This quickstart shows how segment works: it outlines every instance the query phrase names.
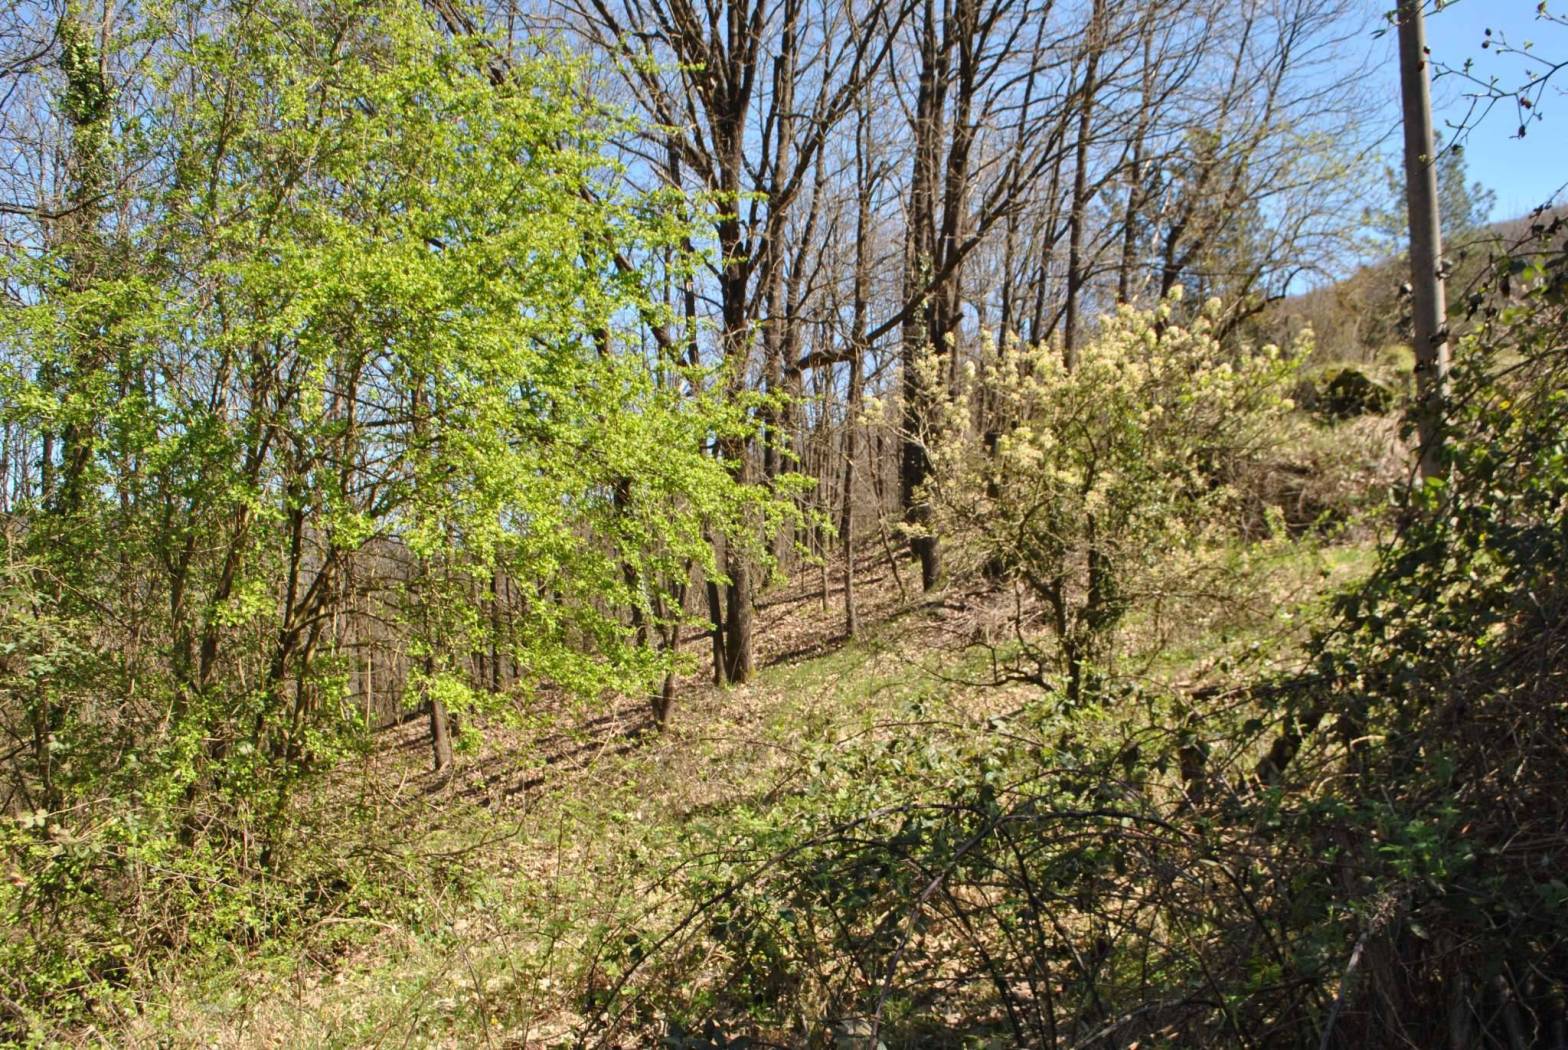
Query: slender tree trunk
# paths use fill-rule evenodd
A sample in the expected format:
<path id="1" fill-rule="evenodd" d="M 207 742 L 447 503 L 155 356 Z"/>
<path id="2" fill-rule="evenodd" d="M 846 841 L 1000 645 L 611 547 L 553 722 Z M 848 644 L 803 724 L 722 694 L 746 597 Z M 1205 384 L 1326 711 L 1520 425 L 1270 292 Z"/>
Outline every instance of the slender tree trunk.
<path id="1" fill-rule="evenodd" d="M 946 126 L 945 113 L 953 37 L 940 22 L 933 2 L 926 0 L 921 14 L 920 69 L 914 128 L 915 146 L 906 239 L 905 300 L 914 300 L 927 285 L 940 264 L 938 236 L 938 178 L 940 147 Z M 910 547 L 921 563 L 922 587 L 929 592 L 940 578 L 940 552 L 936 536 L 931 532 L 930 507 L 920 493 L 931 468 L 923 436 L 933 391 L 927 390 L 915 363 L 928 348 L 939 354 L 946 352 L 947 311 L 942 308 L 950 290 L 945 286 L 931 291 L 926 308 L 912 310 L 903 330 L 904 428 L 900 476 L 902 505 L 911 534 Z"/>
<path id="2" fill-rule="evenodd" d="M 748 300 L 753 262 L 740 216 L 742 203 L 741 180 L 744 169 L 743 146 L 743 125 L 748 98 L 727 99 L 727 109 L 712 116 L 720 203 L 727 211 L 715 224 L 720 260 L 719 295 L 722 318 L 722 349 L 728 373 L 726 379 L 730 392 L 737 396 L 746 388 L 751 347 Z M 730 539 L 724 544 L 724 570 L 729 582 L 725 589 L 727 618 L 723 621 L 724 675 L 729 682 L 739 684 L 748 678 L 752 669 L 752 576 L 750 562 L 741 546 Z M 718 453 L 729 461 L 737 481 L 745 483 L 750 480 L 748 441 L 726 437 L 719 442 Z M 739 17 L 733 8 L 730 16 Z"/>
<path id="3" fill-rule="evenodd" d="M 1144 195 L 1145 165 L 1145 150 L 1150 121 L 1154 73 L 1152 53 L 1154 18 L 1152 11 L 1144 17 L 1140 32 L 1142 60 L 1139 106 L 1128 171 L 1127 198 L 1122 221 L 1122 243 L 1118 274 L 1117 297 L 1119 303 L 1131 303 L 1133 296 L 1133 273 L 1136 266 L 1139 241 L 1138 230 Z"/>
<path id="4" fill-rule="evenodd" d="M 434 770 L 439 773 L 451 766 L 453 758 L 451 719 L 443 701 L 432 691 L 435 668 L 435 657 L 427 653 L 422 661 L 427 693 L 427 709 Z M 426 377 L 416 374 L 410 378 L 411 428 L 415 445 L 422 444 L 426 422 L 433 410 L 428 400 L 425 387 Z M 430 573 L 430 566 L 421 559 L 417 571 L 422 575 Z M 427 624 L 433 610 L 420 609 L 420 614 Z M 429 602 L 430 596 L 423 596 L 415 600 Z M 427 645 L 434 639 L 426 639 Z"/>
<path id="5" fill-rule="evenodd" d="M 844 596 L 845 630 L 847 637 L 856 637 L 859 627 L 854 588 L 855 544 L 854 492 L 856 479 L 857 433 L 862 381 L 861 372 L 861 349 L 857 341 L 850 363 L 845 445 L 845 461 L 841 499 L 840 539 L 843 553 L 845 588 Z"/>
<path id="6" fill-rule="evenodd" d="M 665 650 L 672 659 L 677 655 L 680 642 L 680 634 L 690 580 L 691 565 L 687 564 L 686 576 L 675 594 L 675 608 L 678 614 L 663 628 Z M 672 667 L 664 676 L 659 693 L 653 697 L 652 710 L 655 726 L 662 730 L 667 724 L 675 696 L 676 674 Z M 660 617 L 666 620 L 673 618 L 666 616 Z M 667 611 L 662 604 L 661 610 Z"/>
<path id="7" fill-rule="evenodd" d="M 112 99 L 101 42 L 107 35 L 108 24 L 89 25 L 75 0 L 67 0 L 56 26 L 65 84 L 55 100 L 70 129 L 62 166 L 72 207 L 49 223 L 48 234 L 66 267 L 66 286 L 70 294 L 79 295 L 92 289 L 104 253 L 101 197 L 107 186 L 105 151 Z M 90 532 L 81 521 L 73 521 L 91 487 L 88 475 L 95 444 L 94 422 L 67 421 L 58 432 L 46 427 L 42 436 L 43 508 L 54 521 L 47 537 L 45 554 L 55 559 L 54 572 L 38 578 L 41 589 L 54 591 L 63 606 L 72 601 L 75 588 L 68 586 L 89 563 L 76 548 L 76 540 Z M 30 707 L 35 765 L 42 791 L 42 807 L 52 809 L 60 802 L 54 772 L 56 734 L 63 726 L 64 711 L 41 689 Z M 90 382 L 104 352 L 99 339 L 84 332 L 70 340 L 66 375 L 46 364 L 38 377 L 47 385 L 58 383 L 62 396 L 72 385 Z M 60 466 L 57 474 L 54 462 L 58 443 Z"/>
<path id="8" fill-rule="evenodd" d="M 749 677 L 753 668 L 752 643 L 752 620 L 753 602 L 752 567 L 743 547 L 731 537 L 725 540 L 723 565 L 726 577 L 722 645 L 723 678 L 730 684 L 743 684 Z M 745 441 L 726 441 L 722 452 L 732 463 L 736 480 L 743 484 L 749 480 L 748 453 Z M 710 610 L 716 607 L 710 596 Z"/>
<path id="9" fill-rule="evenodd" d="M 1086 279 L 1083 244 L 1087 219 L 1089 147 L 1093 128 L 1093 119 L 1105 0 L 1094 0 L 1088 33 L 1089 39 L 1075 147 L 1075 165 L 1069 226 L 1067 286 L 1063 327 L 1063 351 L 1065 364 L 1071 369 L 1076 364 L 1080 300 Z"/>
<path id="10" fill-rule="evenodd" d="M 1051 283 L 1050 263 L 1059 239 L 1060 206 L 1059 193 L 1062 176 L 1063 158 L 1059 155 L 1053 163 L 1045 198 L 1048 203 L 1048 212 L 1041 223 L 1042 235 L 1038 250 L 1038 264 L 1034 289 L 1035 294 L 1029 331 L 1029 342 L 1037 346 L 1048 337 L 1049 330 L 1054 327 L 1054 318 L 1049 325 L 1046 318 L 1046 302 Z"/>
<path id="11" fill-rule="evenodd" d="M 719 583 L 709 574 L 705 580 L 705 595 L 708 608 L 714 684 L 718 686 L 723 684 L 726 678 L 727 650 L 725 635 L 725 622 L 722 593 Z M 717 538 L 710 537 L 709 542 L 717 548 Z"/>
<path id="12" fill-rule="evenodd" d="M 853 639 L 860 630 L 855 598 L 854 563 L 855 533 L 854 497 L 856 474 L 857 443 L 862 394 L 866 323 L 869 312 L 871 195 L 873 191 L 873 145 L 869 107 L 863 96 L 857 103 L 856 146 L 856 241 L 853 286 L 852 321 L 846 416 L 845 459 L 840 527 L 845 579 L 844 606 L 846 636 Z"/>
<path id="13" fill-rule="evenodd" d="M 888 506 L 887 487 L 880 465 L 888 463 L 890 458 L 882 434 L 877 433 L 873 446 L 867 451 L 870 455 L 870 476 L 874 491 L 875 520 L 881 545 L 900 596 L 900 601 L 907 603 L 909 595 L 903 577 L 898 554 L 888 533 L 884 513 Z"/>
<path id="14" fill-rule="evenodd" d="M 501 651 L 500 639 L 501 635 L 501 611 L 499 570 L 492 570 L 489 582 L 489 611 L 490 615 L 489 648 L 489 679 L 488 684 L 490 692 L 497 694 L 501 691 L 502 686 L 500 665 Z"/>
<path id="15" fill-rule="evenodd" d="M 1442 470 L 1443 420 L 1449 360 L 1444 283 L 1439 271 L 1442 250 L 1424 22 L 1420 0 L 1400 0 L 1397 10 L 1404 134 L 1404 164 L 1410 236 L 1410 252 L 1419 450 L 1418 477 L 1438 477 Z"/>

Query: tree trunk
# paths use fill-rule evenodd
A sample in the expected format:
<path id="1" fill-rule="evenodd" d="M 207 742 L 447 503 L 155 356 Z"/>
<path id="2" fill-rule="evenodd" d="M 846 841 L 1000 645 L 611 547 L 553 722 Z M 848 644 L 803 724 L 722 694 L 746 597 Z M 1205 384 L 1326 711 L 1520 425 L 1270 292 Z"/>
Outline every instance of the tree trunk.
<path id="1" fill-rule="evenodd" d="M 431 691 L 428 698 L 428 713 L 434 772 L 439 773 L 449 768 L 454 760 L 452 737 L 452 720 L 444 702 Z M 427 656 L 424 661 L 424 671 L 426 678 L 426 689 L 430 691 L 434 672 L 434 660 Z"/>
<path id="2" fill-rule="evenodd" d="M 454 760 L 450 718 L 444 702 L 432 696 L 429 702 L 429 718 L 434 768 L 437 773 L 443 771 L 451 766 Z"/>
<path id="3" fill-rule="evenodd" d="M 714 685 L 719 686 L 725 682 L 727 660 L 726 656 L 727 648 L 725 638 L 725 620 L 720 585 L 709 575 L 705 581 L 705 592 L 709 616 Z"/>
<path id="4" fill-rule="evenodd" d="M 1404 134 L 1404 164 L 1410 236 L 1410 254 L 1419 448 L 1418 477 L 1437 477 L 1442 471 L 1443 418 L 1449 360 L 1444 283 L 1439 271 L 1442 248 L 1423 14 L 1420 0 L 1399 0 L 1398 27 Z"/>
<path id="5" fill-rule="evenodd" d="M 920 46 L 920 74 L 914 126 L 915 144 L 906 240 L 905 299 L 912 301 L 927 284 L 935 265 L 935 190 L 938 142 L 942 127 L 942 94 L 945 89 L 946 52 L 938 46 L 937 13 L 929 0 L 923 6 Z M 930 467 L 922 437 L 929 395 L 917 373 L 916 364 L 933 339 L 927 309 L 912 309 L 903 330 L 903 417 L 904 435 L 900 460 L 900 495 L 906 523 L 911 529 L 910 549 L 921 562 L 923 587 L 931 589 L 940 573 L 939 553 L 935 537 L 929 533 L 930 508 L 919 496 Z"/>
<path id="6" fill-rule="evenodd" d="M 1140 30 L 1142 57 L 1141 79 L 1138 114 L 1128 171 L 1127 197 L 1123 217 L 1121 256 L 1118 269 L 1117 302 L 1126 304 L 1133 300 L 1133 272 L 1137 265 L 1138 230 L 1145 191 L 1145 148 L 1149 128 L 1154 71 L 1152 48 L 1154 17 L 1152 11 L 1144 19 Z"/>
<path id="7" fill-rule="evenodd" d="M 724 661 L 725 677 L 730 684 L 742 684 L 748 680 L 754 668 L 752 647 L 753 629 L 753 597 L 750 567 L 743 553 L 731 544 L 727 547 L 726 572 L 730 581 L 727 588 L 728 615 L 724 633 Z"/>
<path id="8" fill-rule="evenodd" d="M 651 707 L 655 727 L 661 730 L 666 726 L 675 695 L 676 677 L 673 661 L 678 652 L 692 565 L 688 561 L 683 579 L 674 596 L 675 616 L 670 616 L 668 607 L 661 597 L 657 608 L 664 647 L 672 661 L 672 668 L 665 673 L 659 692 L 652 697 Z"/>
<path id="9" fill-rule="evenodd" d="M 845 458 L 841 504 L 840 539 L 843 551 L 845 634 L 852 639 L 858 632 L 858 616 L 855 602 L 854 581 L 854 547 L 855 541 L 854 494 L 857 448 L 857 418 L 860 402 L 861 374 L 860 348 L 857 342 L 850 364 L 848 417 L 846 425 Z"/>
<path id="10" fill-rule="evenodd" d="M 1080 300 L 1086 279 L 1083 246 L 1089 194 L 1088 183 L 1088 152 L 1093 126 L 1093 116 L 1105 5 L 1105 0 L 1094 0 L 1088 33 L 1089 40 L 1075 148 L 1075 165 L 1069 228 L 1067 287 L 1063 326 L 1063 354 L 1066 367 L 1070 369 L 1076 366 Z"/>

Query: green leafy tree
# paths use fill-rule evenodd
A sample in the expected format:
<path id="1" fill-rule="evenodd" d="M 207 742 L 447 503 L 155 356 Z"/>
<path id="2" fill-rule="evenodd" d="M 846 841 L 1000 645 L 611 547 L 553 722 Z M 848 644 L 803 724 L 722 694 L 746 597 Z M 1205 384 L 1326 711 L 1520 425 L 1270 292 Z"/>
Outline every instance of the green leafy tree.
<path id="1" fill-rule="evenodd" d="M 76 222 L 76 234 L 3 260 L 15 296 L 0 321 L 0 417 L 12 428 L 71 437 L 39 447 L 56 492 L 35 491 L 5 549 L 6 644 L 0 668 L 0 716 L 24 747 L 7 771 L 31 823 L 16 844 L 21 927 L 44 939 L 64 935 L 58 909 L 71 903 L 94 916 L 58 971 L 37 970 L 44 996 L 101 974 L 138 927 L 189 931 L 176 902 L 137 891 L 150 863 L 195 885 L 246 886 L 247 871 L 287 864 L 294 788 L 362 738 L 363 721 L 348 699 L 355 649 L 337 626 L 347 611 L 372 598 L 409 662 L 411 696 L 437 709 L 499 705 L 469 671 L 476 648 L 499 649 L 520 671 L 511 704 L 544 684 L 591 702 L 609 691 L 645 695 L 671 662 L 647 628 L 681 620 L 680 590 L 693 563 L 713 570 L 710 537 L 769 509 L 707 446 L 748 436 L 747 409 L 644 337 L 663 320 L 651 289 L 656 259 L 681 258 L 682 231 L 659 199 L 624 194 L 599 145 L 618 119 L 582 102 L 576 61 L 546 52 L 493 77 L 484 41 L 442 35 L 413 0 L 298 4 L 265 0 L 239 7 L 180 7 L 135 32 L 160 41 L 149 59 L 150 106 L 133 109 L 130 95 L 94 102 L 89 131 L 94 171 L 135 161 L 146 174 Z M 498 576 L 525 595 L 525 629 L 499 631 L 485 604 Z M 82 268 L 81 244 L 117 265 Z M 81 839 L 80 856 L 47 845 Z"/>

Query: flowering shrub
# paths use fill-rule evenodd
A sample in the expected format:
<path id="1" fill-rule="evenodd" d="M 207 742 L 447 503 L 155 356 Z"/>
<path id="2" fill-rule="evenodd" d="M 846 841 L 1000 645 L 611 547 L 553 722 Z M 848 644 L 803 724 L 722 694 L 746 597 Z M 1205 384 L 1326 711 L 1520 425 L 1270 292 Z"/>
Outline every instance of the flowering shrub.
<path id="1" fill-rule="evenodd" d="M 1185 324 L 1176 320 L 1180 289 L 1151 311 L 1124 306 L 1107 317 L 1071 369 L 1052 344 L 984 346 L 980 362 L 968 362 L 923 434 L 933 466 L 928 489 L 934 528 L 991 571 L 1019 582 L 1041 602 L 1059 649 L 1054 658 L 1071 702 L 1082 698 L 1119 622 L 1132 604 L 1158 595 L 1186 556 L 1203 548 L 1205 539 L 1234 519 L 1236 495 L 1226 480 L 1275 445 L 1291 403 L 1286 395 L 1293 374 L 1310 347 L 1304 339 L 1285 352 L 1271 345 L 1255 351 L 1222 346 L 1213 331 L 1222 307 L 1211 299 Z M 940 389 L 940 359 L 932 353 L 920 365 L 932 371 L 928 389 Z"/>

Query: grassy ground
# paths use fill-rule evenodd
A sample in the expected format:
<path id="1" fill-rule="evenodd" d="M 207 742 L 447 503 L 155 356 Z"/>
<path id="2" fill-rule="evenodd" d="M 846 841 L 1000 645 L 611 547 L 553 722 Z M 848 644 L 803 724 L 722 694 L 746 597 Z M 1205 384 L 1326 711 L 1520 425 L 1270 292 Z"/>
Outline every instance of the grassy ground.
<path id="1" fill-rule="evenodd" d="M 481 747 L 463 755 L 456 774 L 439 778 L 427 771 L 428 747 L 419 721 L 388 732 L 375 753 L 344 769 L 312 809 L 312 825 L 336 839 L 321 846 L 372 859 L 382 885 L 363 904 L 224 959 L 165 973 L 135 1019 L 79 1041 L 138 1047 L 336 1047 L 421 1046 L 541 1048 L 574 1044 L 591 1024 L 584 1017 L 586 996 L 609 985 L 600 933 L 666 925 L 676 904 L 668 882 L 686 829 L 743 805 L 762 810 L 823 770 L 823 757 L 868 735 L 900 732 L 896 713 L 918 698 L 933 718 L 973 719 L 1016 706 L 1031 687 L 981 688 L 998 650 L 985 644 L 995 611 L 970 594 L 905 605 L 884 561 L 866 562 L 858 589 L 867 627 L 853 642 L 837 638 L 842 610 L 818 604 L 815 575 L 764 604 L 759 629 L 761 668 L 751 685 L 725 690 L 690 681 L 667 732 L 648 734 L 641 703 L 623 703 L 607 711 L 537 714 L 529 727 L 484 726 Z M 1328 591 L 1368 567 L 1370 546 L 1289 545 L 1268 555 L 1269 594 L 1256 602 L 1158 622 L 1152 614 L 1130 625 L 1137 674 L 1188 686 L 1255 652 L 1288 650 Z M 654 1037 L 651 1023 L 620 1046 L 647 1045 Z"/>

